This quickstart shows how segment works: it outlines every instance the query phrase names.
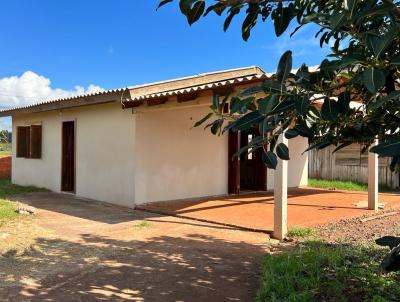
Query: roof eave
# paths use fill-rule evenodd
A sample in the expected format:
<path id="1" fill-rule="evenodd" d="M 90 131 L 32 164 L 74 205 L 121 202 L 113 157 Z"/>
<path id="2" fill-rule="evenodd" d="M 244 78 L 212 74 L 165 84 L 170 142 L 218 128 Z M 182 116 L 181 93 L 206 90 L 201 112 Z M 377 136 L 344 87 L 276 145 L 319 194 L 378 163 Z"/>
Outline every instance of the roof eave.
<path id="1" fill-rule="evenodd" d="M 59 110 L 63 109 L 94 105 L 109 103 L 114 102 L 120 102 L 124 95 L 128 91 L 125 89 L 118 89 L 116 90 L 110 91 L 83 96 L 79 96 L 66 99 L 59 100 L 46 102 L 47 103 L 36 104 L 24 107 L 0 111 L 0 117 L 14 116 L 35 113 L 45 112 L 55 110 Z"/>

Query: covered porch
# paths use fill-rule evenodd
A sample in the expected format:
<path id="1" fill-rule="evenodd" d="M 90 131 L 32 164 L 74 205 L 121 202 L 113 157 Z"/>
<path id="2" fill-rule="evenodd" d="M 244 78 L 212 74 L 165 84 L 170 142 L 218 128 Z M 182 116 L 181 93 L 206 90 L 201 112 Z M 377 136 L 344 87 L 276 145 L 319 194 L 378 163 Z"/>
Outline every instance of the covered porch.
<path id="1" fill-rule="evenodd" d="M 279 226 L 280 220 L 275 224 L 274 212 L 275 206 L 273 192 L 246 194 L 235 196 L 230 196 L 223 198 L 210 198 L 198 200 L 189 200 L 151 203 L 140 207 L 141 209 L 159 214 L 172 215 L 208 222 L 251 230 L 260 231 L 273 234 L 275 225 Z M 315 227 L 320 225 L 332 223 L 345 219 L 349 219 L 363 216 L 372 212 L 368 207 L 368 193 L 362 192 L 337 191 L 308 188 L 294 188 L 288 190 L 287 215 L 287 221 L 288 227 Z M 379 205 L 383 205 L 385 209 L 392 209 L 400 207 L 400 195 L 381 193 L 379 197 Z"/>

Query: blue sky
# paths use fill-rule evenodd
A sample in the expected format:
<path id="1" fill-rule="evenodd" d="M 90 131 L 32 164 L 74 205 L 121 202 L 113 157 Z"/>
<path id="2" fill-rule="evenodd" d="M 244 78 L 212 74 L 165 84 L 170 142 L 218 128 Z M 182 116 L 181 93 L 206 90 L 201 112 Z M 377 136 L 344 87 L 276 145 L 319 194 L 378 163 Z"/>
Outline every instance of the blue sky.
<path id="1" fill-rule="evenodd" d="M 274 36 L 272 24 L 262 24 L 257 26 L 248 42 L 244 42 L 241 38 L 240 29 L 241 23 L 239 19 L 235 20 L 227 34 L 222 31 L 223 18 L 215 16 L 208 17 L 189 27 L 184 17 L 180 13 L 176 3 L 155 11 L 158 0 L 84 0 L 53 1 L 47 0 L 15 0 L 3 2 L 0 14 L 0 25 L 3 30 L 0 35 L 0 107 L 4 107 L 32 102 L 39 98 L 86 92 L 99 87 L 106 89 L 190 75 L 210 71 L 254 65 L 258 65 L 268 71 L 273 71 L 282 52 L 288 49 L 293 49 L 295 67 L 305 62 L 311 65 L 318 65 L 326 52 L 320 49 L 317 41 L 313 39 L 315 29 L 311 28 L 302 30 L 291 40 L 287 35 L 278 39 Z M 27 85 L 36 81 L 41 81 L 39 86 Z M 19 85 L 23 74 L 24 85 Z M 10 77 L 14 84 L 10 85 Z"/>

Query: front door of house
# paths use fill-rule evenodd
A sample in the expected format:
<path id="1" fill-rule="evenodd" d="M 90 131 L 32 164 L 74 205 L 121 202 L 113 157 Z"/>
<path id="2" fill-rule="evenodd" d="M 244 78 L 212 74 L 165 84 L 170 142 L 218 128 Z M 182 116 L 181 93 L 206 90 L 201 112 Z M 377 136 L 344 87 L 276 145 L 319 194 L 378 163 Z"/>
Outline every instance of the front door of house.
<path id="1" fill-rule="evenodd" d="M 230 131 L 228 139 L 229 143 L 228 152 L 229 157 L 228 180 L 228 190 L 229 194 L 238 194 L 242 191 L 263 191 L 267 190 L 267 169 L 262 160 L 262 149 L 259 149 L 252 153 L 243 152 L 239 159 L 233 156 L 240 148 L 245 146 L 258 135 L 258 129 L 249 129 L 251 130 L 236 132 Z"/>
<path id="2" fill-rule="evenodd" d="M 240 184 L 241 190 L 263 190 L 263 186 L 262 183 L 265 179 L 262 174 L 263 172 L 263 164 L 261 158 L 262 153 L 260 148 L 253 153 L 247 152 L 242 153 L 240 160 Z M 241 131 L 240 136 L 240 147 L 243 147 L 249 144 L 257 135 L 255 128 L 247 131 Z"/>
<path id="3" fill-rule="evenodd" d="M 75 192 L 75 121 L 69 121 L 67 122 L 63 122 L 62 127 L 62 177 L 61 190 L 67 192 Z"/>

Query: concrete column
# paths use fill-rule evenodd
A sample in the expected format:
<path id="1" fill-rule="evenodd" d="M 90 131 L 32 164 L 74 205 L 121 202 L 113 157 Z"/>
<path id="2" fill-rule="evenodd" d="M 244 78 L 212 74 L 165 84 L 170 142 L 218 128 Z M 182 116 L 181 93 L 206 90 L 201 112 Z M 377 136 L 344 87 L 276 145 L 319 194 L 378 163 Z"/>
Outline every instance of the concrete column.
<path id="1" fill-rule="evenodd" d="M 368 209 L 371 210 L 377 211 L 378 209 L 378 181 L 379 167 L 378 154 L 370 152 L 369 151 L 368 158 Z M 371 147 L 376 145 L 378 144 L 378 140 L 376 139 L 372 145 Z"/>
<path id="2" fill-rule="evenodd" d="M 278 158 L 278 164 L 276 169 L 274 172 L 274 223 L 273 238 L 281 240 L 285 238 L 287 233 L 287 198 L 288 176 L 288 161 L 282 160 Z M 277 144 L 282 143 L 288 146 L 288 140 L 284 137 L 284 133 L 279 138 Z"/>

